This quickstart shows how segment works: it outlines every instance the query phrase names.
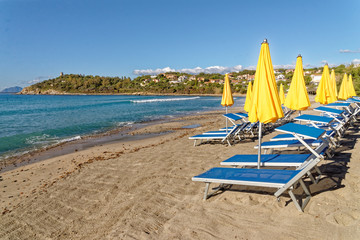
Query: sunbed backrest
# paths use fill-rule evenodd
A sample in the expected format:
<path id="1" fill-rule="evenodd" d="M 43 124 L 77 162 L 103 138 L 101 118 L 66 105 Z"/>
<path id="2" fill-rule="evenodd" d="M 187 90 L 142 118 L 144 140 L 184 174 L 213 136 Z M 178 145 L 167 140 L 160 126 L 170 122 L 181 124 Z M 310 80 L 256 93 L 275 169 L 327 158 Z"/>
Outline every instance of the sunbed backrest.
<path id="1" fill-rule="evenodd" d="M 292 134 L 296 134 L 300 136 L 314 139 L 318 139 L 322 137 L 326 132 L 325 130 L 319 129 L 312 127 L 307 126 L 294 123 L 289 123 L 274 129 L 281 132 L 291 133 Z"/>

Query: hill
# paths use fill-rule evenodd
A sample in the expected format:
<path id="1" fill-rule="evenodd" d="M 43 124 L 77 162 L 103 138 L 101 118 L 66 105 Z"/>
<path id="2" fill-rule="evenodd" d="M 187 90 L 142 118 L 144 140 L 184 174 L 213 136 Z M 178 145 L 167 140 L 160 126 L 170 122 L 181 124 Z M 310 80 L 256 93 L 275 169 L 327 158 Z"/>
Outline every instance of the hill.
<path id="1" fill-rule="evenodd" d="M 18 86 L 14 86 L 16 87 L 11 87 L 3 89 L 1 92 L 2 93 L 16 93 L 21 92 L 23 88 L 22 88 Z"/>

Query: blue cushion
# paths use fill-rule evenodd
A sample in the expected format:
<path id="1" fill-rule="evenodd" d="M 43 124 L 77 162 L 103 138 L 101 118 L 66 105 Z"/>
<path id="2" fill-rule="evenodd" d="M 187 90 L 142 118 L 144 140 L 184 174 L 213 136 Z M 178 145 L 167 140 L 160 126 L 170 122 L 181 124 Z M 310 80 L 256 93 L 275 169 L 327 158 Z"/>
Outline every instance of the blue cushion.
<path id="1" fill-rule="evenodd" d="M 341 110 L 335 109 L 327 107 L 320 107 L 313 109 L 316 110 L 324 112 L 327 112 L 335 114 L 341 114 L 345 111 Z"/>
<path id="2" fill-rule="evenodd" d="M 267 169 L 257 169 L 235 168 L 213 168 L 197 176 L 193 177 L 193 180 L 200 179 L 226 180 L 241 181 L 257 182 L 272 183 L 285 184 L 297 174 L 301 171 L 297 170 L 289 170 Z"/>
<path id="3" fill-rule="evenodd" d="M 324 106 L 326 107 L 347 107 L 352 103 L 340 102 L 334 102 L 336 103 L 331 103 Z"/>
<path id="4" fill-rule="evenodd" d="M 272 141 L 264 142 L 260 145 L 263 147 L 275 146 L 273 147 L 285 145 L 289 147 L 292 147 L 290 146 L 295 145 L 296 148 L 298 145 L 302 145 L 302 143 L 298 140 L 282 140 L 278 141 Z M 307 143 L 309 145 L 315 144 L 319 144 L 323 142 L 320 140 L 308 139 L 304 139 L 305 143 Z"/>
<path id="5" fill-rule="evenodd" d="M 196 135 L 188 138 L 201 138 L 206 139 L 217 138 L 219 139 L 224 138 L 229 134 L 198 134 L 200 135 Z"/>
<path id="6" fill-rule="evenodd" d="M 289 123 L 275 129 L 275 130 L 282 131 L 290 133 L 295 133 L 301 136 L 310 137 L 310 138 L 319 139 L 325 132 L 324 130 L 316 128 L 298 124 L 293 123 Z"/>
<path id="7" fill-rule="evenodd" d="M 266 162 L 281 163 L 303 163 L 311 154 L 265 154 L 261 155 L 261 162 L 266 163 Z M 255 163 L 258 161 L 258 157 L 257 153 L 252 155 L 235 155 L 224 161 L 223 162 L 238 162 L 245 163 L 243 162 Z"/>
<path id="8" fill-rule="evenodd" d="M 332 119 L 334 118 L 323 116 L 319 116 L 315 115 L 303 114 L 305 115 L 301 115 L 294 118 L 296 120 L 300 120 L 311 121 L 321 123 L 328 124 L 335 119 Z"/>
<path id="9" fill-rule="evenodd" d="M 228 118 L 235 121 L 243 119 L 241 118 L 243 117 L 233 114 L 234 113 L 230 113 L 222 115 Z"/>

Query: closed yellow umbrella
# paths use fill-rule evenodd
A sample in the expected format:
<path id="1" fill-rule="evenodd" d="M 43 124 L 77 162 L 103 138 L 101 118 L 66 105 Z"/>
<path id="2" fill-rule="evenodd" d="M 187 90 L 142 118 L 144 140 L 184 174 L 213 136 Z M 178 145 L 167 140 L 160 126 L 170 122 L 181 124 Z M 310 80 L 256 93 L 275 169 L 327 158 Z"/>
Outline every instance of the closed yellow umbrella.
<path id="1" fill-rule="evenodd" d="M 335 73 L 334 69 L 332 69 L 330 77 L 330 82 L 331 84 L 336 97 L 338 97 L 337 87 L 336 82 Z"/>
<path id="2" fill-rule="evenodd" d="M 224 85 L 222 98 L 221 105 L 225 107 L 226 107 L 226 114 L 228 111 L 228 107 L 233 105 L 234 103 L 234 102 L 231 90 L 230 83 L 229 79 L 228 74 L 225 74 L 225 81 Z M 227 119 L 226 120 L 226 131 L 228 130 L 228 126 Z"/>
<path id="3" fill-rule="evenodd" d="M 224 85 L 222 98 L 221 105 L 227 108 L 228 107 L 233 105 L 234 103 L 234 102 L 231 90 L 230 83 L 229 79 L 228 74 L 225 74 L 225 81 Z"/>
<path id="4" fill-rule="evenodd" d="M 330 81 L 329 70 L 328 65 L 325 65 L 324 68 L 321 80 L 317 89 L 316 94 L 315 101 L 320 103 L 322 104 L 326 104 L 331 103 L 336 101 L 336 100 L 335 96 L 332 96 L 330 90 Z"/>
<path id="5" fill-rule="evenodd" d="M 353 83 L 352 79 L 352 75 L 350 74 L 348 79 L 349 93 L 349 98 L 354 97 L 352 96 L 356 96 L 356 94 Z"/>
<path id="6" fill-rule="evenodd" d="M 288 93 L 286 97 L 284 105 L 288 108 L 292 110 L 298 110 L 300 111 L 305 110 L 311 105 L 310 102 L 305 84 L 304 77 L 302 60 L 302 56 L 300 54 L 297 58 L 296 65 L 294 73 Z"/>
<path id="7" fill-rule="evenodd" d="M 348 84 L 347 74 L 345 73 L 341 84 L 338 96 L 339 99 L 343 100 L 347 100 L 349 97 L 348 89 L 347 84 L 348 86 L 347 82 Z"/>
<path id="8" fill-rule="evenodd" d="M 250 110 L 252 95 L 252 85 L 251 80 L 248 86 L 244 108 L 245 111 L 247 112 L 251 111 Z"/>
<path id="9" fill-rule="evenodd" d="M 285 96 L 282 82 L 280 85 L 280 90 L 279 95 L 281 104 L 284 104 L 285 100 Z"/>
<path id="10" fill-rule="evenodd" d="M 328 104 L 329 103 L 332 103 L 336 101 L 337 101 L 337 96 L 335 87 L 336 87 L 335 77 L 333 80 L 330 75 L 329 77 L 328 80 L 328 85 L 329 95 L 327 99 Z"/>
<path id="11" fill-rule="evenodd" d="M 260 168 L 261 152 L 261 143 L 262 123 L 267 123 L 274 122 L 278 119 L 284 116 L 282 109 L 280 100 L 276 84 L 274 72 L 269 49 L 269 45 L 265 39 L 261 46 L 261 48 L 256 71 L 255 76 L 250 112 L 248 113 L 250 122 L 260 122 L 259 127 L 259 137 L 258 160 L 258 168 Z"/>

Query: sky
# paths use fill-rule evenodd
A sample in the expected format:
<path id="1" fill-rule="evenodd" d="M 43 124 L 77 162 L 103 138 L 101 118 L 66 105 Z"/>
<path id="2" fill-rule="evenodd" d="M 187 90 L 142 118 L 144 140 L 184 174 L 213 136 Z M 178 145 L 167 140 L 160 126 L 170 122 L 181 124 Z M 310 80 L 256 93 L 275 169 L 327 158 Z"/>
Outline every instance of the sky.
<path id="1" fill-rule="evenodd" d="M 284 67 L 289 68 L 295 65 L 297 55 L 302 54 L 305 68 L 315 66 L 360 63 L 360 0 L 327 1 L 317 0 L 288 1 L 224 0 L 65 0 L 0 0 L 0 89 L 13 86 L 27 86 L 40 81 L 57 77 L 60 73 L 108 76 L 128 76 L 132 78 L 142 74 L 156 74 L 167 71 L 178 71 L 190 73 L 209 72 L 223 73 L 256 68 L 262 40 L 267 37 L 274 67 Z"/>

